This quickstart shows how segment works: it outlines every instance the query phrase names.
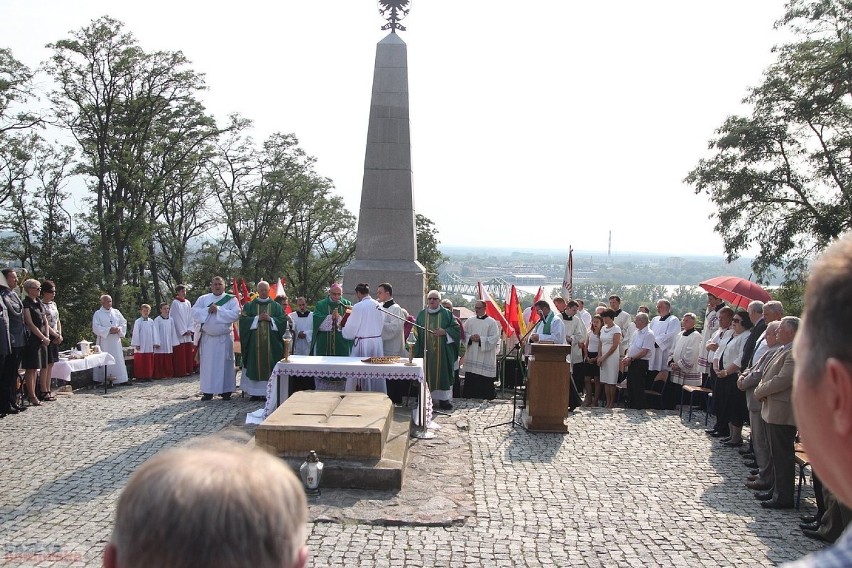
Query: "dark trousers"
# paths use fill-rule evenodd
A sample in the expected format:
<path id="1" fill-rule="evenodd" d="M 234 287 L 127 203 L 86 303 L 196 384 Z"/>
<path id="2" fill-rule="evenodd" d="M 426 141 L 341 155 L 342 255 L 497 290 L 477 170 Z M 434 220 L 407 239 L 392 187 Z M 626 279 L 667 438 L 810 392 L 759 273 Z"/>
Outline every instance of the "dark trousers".
<path id="1" fill-rule="evenodd" d="M 488 377 L 470 372 L 466 372 L 463 385 L 462 394 L 461 398 L 467 398 L 493 400 L 496 396 L 495 383 L 495 377 Z"/>
<path id="2" fill-rule="evenodd" d="M 733 396 L 732 389 L 737 390 L 736 381 L 736 374 L 721 378 L 717 376 L 713 396 L 714 412 L 717 419 L 717 431 L 728 433 L 730 429 L 729 424 L 731 417 L 731 407 L 730 402 Z"/>
<path id="3" fill-rule="evenodd" d="M 796 426 L 767 423 L 767 435 L 769 442 L 770 452 L 773 469 L 773 500 L 786 504 L 792 504 L 794 500 L 794 494 L 796 470 L 795 457 L 795 438 L 797 430 Z"/>
<path id="4" fill-rule="evenodd" d="M 16 382 L 23 352 L 23 348 L 13 348 L 11 353 L 5 357 L 0 368 L 0 408 L 6 409 L 16 401 Z"/>
<path id="5" fill-rule="evenodd" d="M 627 370 L 627 383 L 628 407 L 635 409 L 645 409 L 647 405 L 645 393 L 645 381 L 648 373 L 649 361 L 640 359 L 632 361 Z"/>

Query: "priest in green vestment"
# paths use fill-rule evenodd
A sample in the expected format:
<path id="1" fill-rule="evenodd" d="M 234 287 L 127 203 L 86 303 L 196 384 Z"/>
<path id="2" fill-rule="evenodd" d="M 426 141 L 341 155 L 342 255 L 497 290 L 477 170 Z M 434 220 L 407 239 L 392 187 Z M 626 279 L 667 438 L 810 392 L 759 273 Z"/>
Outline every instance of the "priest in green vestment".
<path id="1" fill-rule="evenodd" d="M 257 283 L 258 297 L 244 306 L 239 319 L 239 330 L 243 367 L 241 381 L 241 388 L 243 392 L 256 399 L 266 395 L 268 380 L 276 363 L 283 357 L 283 343 L 282 336 L 288 326 L 288 319 L 281 306 L 270 298 L 270 285 L 264 281 Z"/>
<path id="2" fill-rule="evenodd" d="M 454 377 L 454 368 L 459 352 L 460 327 L 452 313 L 440 304 L 440 293 L 434 289 L 427 293 L 427 307 L 417 315 L 416 323 L 427 328 L 430 334 L 417 327 L 417 341 L 414 348 L 415 357 L 424 357 L 424 349 L 428 352 L 424 362 L 426 376 L 433 400 L 438 401 L 438 408 L 451 409 L 452 388 Z"/>
<path id="3" fill-rule="evenodd" d="M 328 296 L 316 303 L 313 313 L 313 333 L 310 353 L 317 356 L 350 356 L 352 341 L 345 339 L 341 332 L 347 311 L 353 305 L 349 301 L 342 297 L 342 287 L 335 282 L 330 288 Z"/>

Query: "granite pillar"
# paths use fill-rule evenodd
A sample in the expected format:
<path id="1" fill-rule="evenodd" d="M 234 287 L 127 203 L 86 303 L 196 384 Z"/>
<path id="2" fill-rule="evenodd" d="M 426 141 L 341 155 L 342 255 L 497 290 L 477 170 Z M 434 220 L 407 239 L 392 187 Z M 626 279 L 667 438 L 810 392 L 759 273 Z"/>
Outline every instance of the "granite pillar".
<path id="1" fill-rule="evenodd" d="M 412 179 L 408 89 L 407 45 L 396 33 L 390 33 L 377 44 L 356 247 L 355 259 L 343 272 L 344 293 L 348 299 L 354 299 L 354 287 L 361 282 L 369 283 L 373 296 L 379 283 L 388 282 L 392 285 L 396 302 L 415 316 L 423 308 L 426 282 L 425 269 L 417 260 Z"/>

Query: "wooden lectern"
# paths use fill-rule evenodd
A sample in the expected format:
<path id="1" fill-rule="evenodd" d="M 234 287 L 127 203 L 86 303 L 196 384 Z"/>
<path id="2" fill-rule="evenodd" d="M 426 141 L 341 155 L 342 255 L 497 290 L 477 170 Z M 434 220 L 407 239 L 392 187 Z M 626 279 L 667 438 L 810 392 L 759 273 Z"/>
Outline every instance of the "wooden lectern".
<path id="1" fill-rule="evenodd" d="M 532 344 L 528 370 L 528 375 L 526 391 L 527 401 L 526 408 L 522 415 L 523 426 L 528 430 L 532 431 L 569 433 L 564 421 L 568 414 L 570 387 L 570 365 L 567 360 L 571 347 L 567 345 L 545 344 Z"/>

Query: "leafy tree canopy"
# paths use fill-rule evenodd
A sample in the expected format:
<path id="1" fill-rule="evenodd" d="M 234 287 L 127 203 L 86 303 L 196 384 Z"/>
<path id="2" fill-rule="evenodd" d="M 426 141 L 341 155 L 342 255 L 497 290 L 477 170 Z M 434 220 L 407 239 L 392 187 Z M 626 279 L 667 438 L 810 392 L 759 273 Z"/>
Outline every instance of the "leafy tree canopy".
<path id="1" fill-rule="evenodd" d="M 776 24 L 792 31 L 797 40 L 775 48 L 777 59 L 765 72 L 761 83 L 750 90 L 744 101 L 752 109 L 749 115 L 728 117 L 709 144 L 711 155 L 701 160 L 685 179 L 697 192 L 707 195 L 714 206 L 715 231 L 722 236 L 728 261 L 735 259 L 745 250 L 756 246 L 758 253 L 752 266 L 759 279 L 765 282 L 778 267 L 789 281 L 801 279 L 811 259 L 832 240 L 852 227 L 852 105 L 852 2 L 837 0 L 790 0 L 784 18 Z"/>

